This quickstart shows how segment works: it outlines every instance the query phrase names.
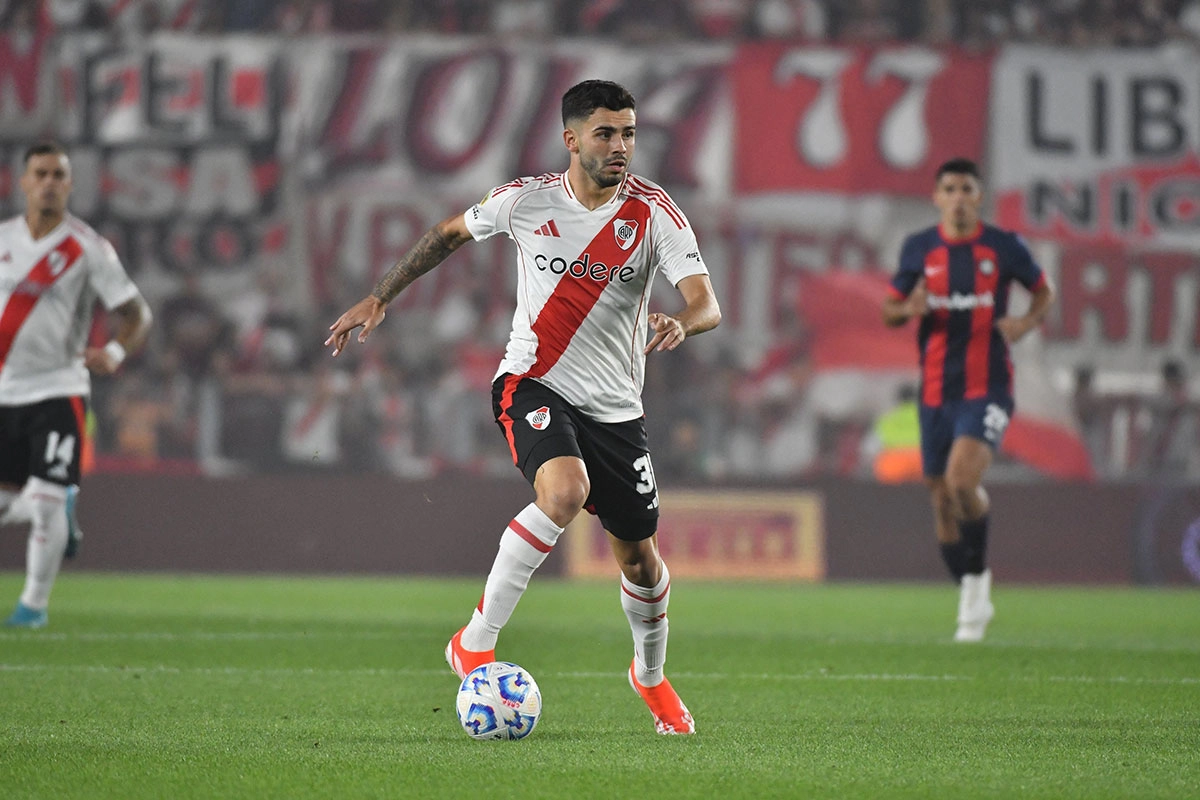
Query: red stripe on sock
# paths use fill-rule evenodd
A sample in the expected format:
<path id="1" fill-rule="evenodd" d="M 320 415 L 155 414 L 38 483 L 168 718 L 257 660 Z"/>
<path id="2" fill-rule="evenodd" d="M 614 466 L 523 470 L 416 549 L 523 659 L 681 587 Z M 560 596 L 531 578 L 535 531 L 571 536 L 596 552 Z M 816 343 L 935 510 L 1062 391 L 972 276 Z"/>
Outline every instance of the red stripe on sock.
<path id="1" fill-rule="evenodd" d="M 509 529 L 515 533 L 537 550 L 543 553 L 549 553 L 552 548 L 552 546 L 541 540 L 515 519 L 509 523 Z"/>
<path id="2" fill-rule="evenodd" d="M 656 603 L 662 601 L 668 593 L 670 588 L 669 582 L 663 591 L 663 592 L 655 597 L 647 599 L 629 590 L 623 581 L 621 587 L 623 592 L 633 598 L 646 603 Z"/>

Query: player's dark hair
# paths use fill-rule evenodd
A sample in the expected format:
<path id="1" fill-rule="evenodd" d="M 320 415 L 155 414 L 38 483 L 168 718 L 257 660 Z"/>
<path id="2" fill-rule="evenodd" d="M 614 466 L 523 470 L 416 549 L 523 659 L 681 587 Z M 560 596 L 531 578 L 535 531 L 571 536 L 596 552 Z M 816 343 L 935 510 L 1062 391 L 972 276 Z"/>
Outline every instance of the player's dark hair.
<path id="1" fill-rule="evenodd" d="M 959 157 L 946 161 L 939 166 L 935 175 L 935 183 L 940 181 L 941 177 L 946 174 L 967 175 L 974 177 L 977 181 L 982 179 L 977 165 L 973 160 Z"/>
<path id="2" fill-rule="evenodd" d="M 56 141 L 49 140 L 45 140 L 36 143 L 28 147 L 24 154 L 23 161 L 23 165 L 28 165 L 29 161 L 35 156 L 48 155 L 66 155 L 66 149 Z"/>
<path id="3" fill-rule="evenodd" d="M 604 80 L 586 80 L 568 89 L 562 99 L 562 115 L 564 127 L 568 127 L 571 121 L 586 119 L 599 107 L 614 111 L 620 111 L 626 109 L 635 109 L 635 99 L 629 91 L 617 83 Z"/>

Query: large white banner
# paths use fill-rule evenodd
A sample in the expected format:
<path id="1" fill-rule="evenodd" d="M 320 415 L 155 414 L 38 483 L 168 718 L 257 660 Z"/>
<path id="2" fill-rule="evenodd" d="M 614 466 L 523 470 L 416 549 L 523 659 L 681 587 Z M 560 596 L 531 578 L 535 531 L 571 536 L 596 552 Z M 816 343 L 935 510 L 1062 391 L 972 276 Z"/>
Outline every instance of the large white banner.
<path id="1" fill-rule="evenodd" d="M 996 193 L 998 222 L 1030 235 L 1096 243 L 1149 244 L 1165 247 L 1195 249 L 1200 243 L 1200 57 L 1192 51 L 1064 51 L 1027 47 L 1009 47 L 995 62 L 990 110 L 990 183 Z"/>

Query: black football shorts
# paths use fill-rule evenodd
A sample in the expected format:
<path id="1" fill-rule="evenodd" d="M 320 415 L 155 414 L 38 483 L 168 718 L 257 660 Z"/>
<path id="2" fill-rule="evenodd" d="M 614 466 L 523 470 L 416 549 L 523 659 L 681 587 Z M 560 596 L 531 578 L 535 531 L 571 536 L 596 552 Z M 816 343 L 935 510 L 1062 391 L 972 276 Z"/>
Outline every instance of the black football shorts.
<path id="1" fill-rule="evenodd" d="M 86 400 L 82 397 L 57 397 L 26 405 L 0 406 L 0 483 L 21 486 L 32 476 L 63 485 L 77 485 L 80 480 L 80 462 L 86 428 Z"/>
<path id="2" fill-rule="evenodd" d="M 507 374 L 497 378 L 493 385 L 493 409 L 496 421 L 506 438 L 515 464 L 532 485 L 541 465 L 557 456 L 575 456 L 584 461 L 590 484 L 590 492 L 584 508 L 598 517 L 605 529 L 618 538 L 627 541 L 640 541 L 654 534 L 657 529 L 659 502 L 648 446 L 644 417 L 617 423 L 598 423 L 578 411 L 557 393 L 534 379 Z"/>

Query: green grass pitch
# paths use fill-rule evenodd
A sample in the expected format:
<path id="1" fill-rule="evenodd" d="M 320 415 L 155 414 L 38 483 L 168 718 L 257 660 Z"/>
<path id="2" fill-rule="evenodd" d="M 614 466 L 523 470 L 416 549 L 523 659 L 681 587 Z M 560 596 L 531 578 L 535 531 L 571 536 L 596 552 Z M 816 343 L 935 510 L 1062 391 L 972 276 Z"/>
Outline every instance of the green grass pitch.
<path id="1" fill-rule="evenodd" d="M 49 628 L 36 632 L 0 629 L 0 793 L 6 798 L 628 798 L 1200 798 L 1200 591 L 1115 588 L 1030 588 L 996 584 L 997 617 L 984 644 L 952 644 L 956 592 L 951 585 L 859 584 L 792 585 L 673 582 L 668 673 L 697 719 L 697 735 L 661 738 L 624 676 L 632 648 L 615 581 L 600 583 L 536 579 L 501 638 L 498 656 L 529 668 L 542 688 L 546 711 L 534 734 L 520 742 L 475 742 L 462 733 L 452 709 L 457 683 L 442 661 L 443 646 L 478 600 L 483 580 L 66 574 L 56 589 Z M 14 602 L 22 577 L 0 573 L 0 597 Z"/>

